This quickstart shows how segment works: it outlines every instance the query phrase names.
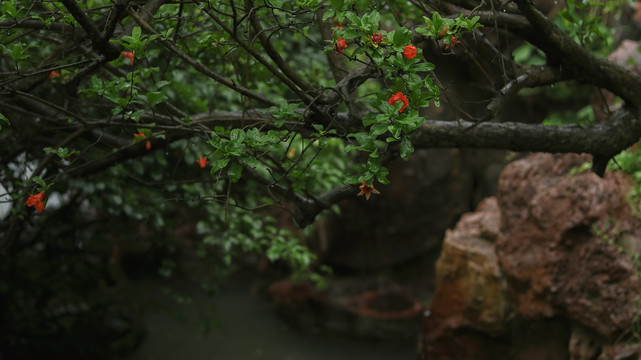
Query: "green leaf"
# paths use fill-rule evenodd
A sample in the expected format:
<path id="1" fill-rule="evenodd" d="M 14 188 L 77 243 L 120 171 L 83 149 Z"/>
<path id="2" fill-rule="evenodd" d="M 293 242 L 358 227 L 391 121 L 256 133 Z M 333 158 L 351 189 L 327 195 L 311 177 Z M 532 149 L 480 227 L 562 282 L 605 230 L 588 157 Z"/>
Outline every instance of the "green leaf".
<path id="1" fill-rule="evenodd" d="M 367 182 L 374 177 L 374 176 L 375 175 L 370 172 L 366 172 L 357 179 L 357 183 L 362 183 L 363 181 Z"/>
<path id="2" fill-rule="evenodd" d="M 241 158 L 242 162 L 244 163 L 251 168 L 254 169 L 261 165 L 261 163 L 254 157 L 250 156 L 246 156 Z"/>
<path id="3" fill-rule="evenodd" d="M 230 166 L 227 172 L 228 176 L 231 182 L 236 183 L 240 178 L 242 174 L 243 169 L 242 165 L 238 162 L 234 161 Z"/>
<path id="4" fill-rule="evenodd" d="M 170 81 L 162 80 L 163 81 L 159 81 L 153 85 L 155 89 L 159 89 L 166 86 L 170 85 L 171 83 Z"/>
<path id="5" fill-rule="evenodd" d="M 410 44 L 412 33 L 411 31 L 404 27 L 401 27 L 394 32 L 392 40 L 395 46 L 404 46 Z"/>
<path id="6" fill-rule="evenodd" d="M 348 137 L 355 137 L 358 142 L 361 146 L 360 150 L 368 151 L 372 151 L 376 149 L 376 146 L 374 142 L 375 139 L 376 138 L 368 133 L 360 132 L 361 133 L 349 134 L 348 133 Z"/>
<path id="7" fill-rule="evenodd" d="M 357 175 L 346 175 L 348 176 L 344 176 L 342 180 L 342 183 L 347 185 L 350 184 L 358 184 L 359 182 L 359 176 Z"/>
<path id="8" fill-rule="evenodd" d="M 241 129 L 233 129 L 230 134 L 230 140 L 234 142 L 242 142 L 242 141 L 244 138 L 244 131 Z"/>
<path id="9" fill-rule="evenodd" d="M 402 127 L 400 126 L 394 125 L 390 125 L 389 127 L 388 125 L 388 129 L 392 134 L 392 136 L 396 138 L 400 138 L 402 131 Z"/>
<path id="10" fill-rule="evenodd" d="M 364 127 L 370 126 L 371 125 L 377 122 L 377 117 L 375 113 L 368 113 L 365 117 L 364 115 L 362 122 Z"/>
<path id="11" fill-rule="evenodd" d="M 141 28 L 139 26 L 135 26 L 132 31 L 132 37 L 135 39 L 139 39 L 141 36 Z"/>
<path id="12" fill-rule="evenodd" d="M 345 15 L 354 25 L 358 27 L 362 27 L 362 22 L 360 18 L 355 13 L 351 12 L 347 12 Z"/>
<path id="13" fill-rule="evenodd" d="M 279 128 L 283 126 L 285 122 L 285 119 L 283 118 L 279 119 L 275 119 L 273 122 L 276 127 Z"/>
<path id="14" fill-rule="evenodd" d="M 388 184 L 391 182 L 387 179 L 388 171 L 386 168 L 382 168 L 376 175 L 376 179 L 382 184 Z"/>
<path id="15" fill-rule="evenodd" d="M 0 114 L 0 120 L 1 120 L 5 121 L 8 125 L 12 125 L 11 124 L 8 118 L 4 116 L 1 112 Z M 2 127 L 0 124 L 0 129 L 1 131 Z"/>
<path id="16" fill-rule="evenodd" d="M 335 13 L 333 10 L 329 9 L 328 10 L 327 9 L 323 15 L 322 20 L 323 22 L 329 18 L 333 17 Z"/>
<path id="17" fill-rule="evenodd" d="M 383 134 L 388 131 L 388 125 L 386 124 L 375 124 L 371 126 L 370 130 L 370 134 L 375 137 L 379 136 L 379 135 Z"/>
<path id="18" fill-rule="evenodd" d="M 344 152 L 349 152 L 355 150 L 363 150 L 365 149 L 361 146 L 357 146 L 352 144 L 349 144 L 344 147 Z"/>
<path id="19" fill-rule="evenodd" d="M 433 36 L 434 31 L 426 27 L 418 26 L 420 27 L 416 27 L 415 31 L 418 33 L 427 37 L 429 37 Z"/>
<path id="20" fill-rule="evenodd" d="M 411 68 L 412 71 L 419 72 L 426 72 L 434 70 L 435 67 L 434 64 L 427 62 L 423 62 L 413 65 Z"/>
<path id="21" fill-rule="evenodd" d="M 373 30 L 374 29 L 378 27 L 378 24 L 380 20 L 380 15 L 381 14 L 376 11 L 374 11 L 369 14 L 363 16 L 363 25 L 368 27 Z"/>
<path id="22" fill-rule="evenodd" d="M 41 178 L 37 176 L 35 176 L 31 178 L 31 181 L 33 181 L 42 187 L 45 188 L 47 187 L 45 181 Z"/>
<path id="23" fill-rule="evenodd" d="M 212 163 L 212 167 L 210 171 L 211 174 L 213 174 L 226 167 L 230 159 L 228 158 L 224 158 Z"/>
<path id="24" fill-rule="evenodd" d="M 158 104 L 168 99 L 165 95 L 158 91 L 154 91 L 152 92 L 147 92 L 145 95 L 146 100 L 147 104 L 151 107 L 153 107 Z"/>
<path id="25" fill-rule="evenodd" d="M 262 140 L 260 132 L 257 128 L 253 128 L 249 130 L 245 133 L 245 134 L 249 144 L 253 146 L 256 145 L 261 145 Z"/>
<path id="26" fill-rule="evenodd" d="M 409 137 L 410 136 L 404 136 L 401 141 L 400 146 L 400 157 L 407 161 L 409 159 L 409 155 L 414 152 L 414 148 Z"/>

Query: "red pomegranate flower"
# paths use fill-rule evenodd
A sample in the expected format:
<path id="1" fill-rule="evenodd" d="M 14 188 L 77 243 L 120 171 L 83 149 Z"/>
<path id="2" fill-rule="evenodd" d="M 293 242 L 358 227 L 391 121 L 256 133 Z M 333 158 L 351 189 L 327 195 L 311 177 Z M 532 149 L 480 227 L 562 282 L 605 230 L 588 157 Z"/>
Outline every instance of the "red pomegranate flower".
<path id="1" fill-rule="evenodd" d="M 133 137 L 137 138 L 139 137 L 144 139 L 145 137 L 146 139 L 146 135 L 142 132 L 139 132 L 133 135 L 135 136 Z"/>
<path id="2" fill-rule="evenodd" d="M 374 32 L 370 37 L 371 40 L 373 45 L 376 47 L 386 38 L 382 37 L 382 33 L 378 33 Z"/>
<path id="3" fill-rule="evenodd" d="M 403 111 L 409 104 L 407 97 L 401 92 L 398 92 L 392 96 L 388 101 L 389 104 L 393 106 L 397 103 L 396 102 L 400 101 L 404 104 L 403 105 L 398 111 L 402 113 Z"/>
<path id="4" fill-rule="evenodd" d="M 127 58 L 130 60 L 130 65 L 133 66 L 134 64 L 134 54 L 131 52 L 123 52 L 122 55 L 122 57 Z"/>
<path id="5" fill-rule="evenodd" d="M 151 142 L 149 141 L 147 141 L 145 145 L 146 149 L 149 150 L 151 149 Z"/>
<path id="6" fill-rule="evenodd" d="M 197 161 L 197 162 L 201 168 L 204 168 L 208 163 L 207 157 L 200 157 Z"/>
<path id="7" fill-rule="evenodd" d="M 372 193 L 376 194 L 380 194 L 380 192 L 374 188 L 373 184 L 368 186 L 365 181 L 363 181 L 360 186 L 360 190 L 362 190 L 356 196 L 365 195 L 367 201 L 370 197 Z"/>
<path id="8" fill-rule="evenodd" d="M 403 56 L 407 59 L 413 59 L 417 54 L 417 50 L 415 46 L 411 45 L 407 45 L 404 50 L 403 52 Z"/>
<path id="9" fill-rule="evenodd" d="M 26 202 L 26 203 L 28 207 L 35 206 L 35 207 L 38 212 L 42 212 L 44 209 L 44 202 L 43 204 L 44 196 L 44 191 L 43 191 L 36 195 L 30 195 Z"/>
<path id="10" fill-rule="evenodd" d="M 335 47 L 337 51 L 336 52 L 337 55 L 339 52 L 344 53 L 344 50 L 348 47 L 345 40 L 346 39 L 342 39 L 339 35 L 339 40 L 336 42 Z"/>
<path id="11" fill-rule="evenodd" d="M 51 71 L 51 72 L 48 77 L 49 80 L 53 78 L 54 77 L 60 77 L 60 74 L 59 73 L 55 71 Z"/>

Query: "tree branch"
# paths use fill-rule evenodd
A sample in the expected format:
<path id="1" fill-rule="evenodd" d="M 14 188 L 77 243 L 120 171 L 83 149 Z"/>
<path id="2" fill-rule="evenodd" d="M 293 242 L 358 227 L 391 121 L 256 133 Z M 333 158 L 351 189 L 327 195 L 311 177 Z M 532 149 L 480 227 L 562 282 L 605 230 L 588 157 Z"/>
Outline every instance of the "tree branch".
<path id="1" fill-rule="evenodd" d="M 120 49 L 115 45 L 108 42 L 109 38 L 104 38 L 97 26 L 85 13 L 74 0 L 60 0 L 74 18 L 81 26 L 89 36 L 91 40 L 93 48 L 100 53 L 105 55 L 109 61 L 115 59 L 120 55 Z"/>
<path id="2" fill-rule="evenodd" d="M 74 34 L 77 29 L 73 27 L 64 23 L 54 22 L 47 24 L 44 21 L 35 19 L 23 19 L 19 20 L 15 19 L 0 22 L 0 29 L 23 28 L 27 29 L 44 30 L 52 31 L 54 32 Z"/>
<path id="3" fill-rule="evenodd" d="M 625 149 L 638 141 L 641 136 L 641 123 L 636 120 L 637 114 L 631 109 L 622 109 L 613 114 L 611 124 L 601 124 L 590 127 L 582 127 L 578 125 L 552 126 L 537 125 L 518 123 L 483 123 L 476 126 L 470 122 L 460 121 L 461 127 L 455 122 L 448 121 L 428 120 L 412 136 L 414 146 L 418 148 L 446 148 L 463 147 L 510 150 L 515 151 L 576 153 L 587 153 L 603 156 L 612 156 Z"/>
<path id="4" fill-rule="evenodd" d="M 641 79 L 625 68 L 605 59 L 598 58 L 587 50 L 576 43 L 566 34 L 562 31 L 549 19 L 532 5 L 529 0 L 514 0 L 522 13 L 529 21 L 535 30 L 526 34 L 521 31 L 514 31 L 546 53 L 549 63 L 561 65 L 561 71 L 567 71 L 575 78 L 584 83 L 593 84 L 611 91 L 636 107 L 640 107 L 641 91 Z"/>
<path id="5" fill-rule="evenodd" d="M 284 74 L 303 90 L 310 94 L 312 96 L 317 96 L 317 90 L 313 88 L 310 84 L 305 81 L 296 74 L 273 46 L 265 34 L 257 15 L 256 11 L 252 8 L 250 11 L 249 18 L 252 25 L 261 44 L 269 56 Z"/>
<path id="6" fill-rule="evenodd" d="M 243 95 L 256 100 L 265 105 L 272 106 L 277 106 L 277 103 L 242 86 L 236 84 L 230 80 L 222 76 L 215 73 L 200 63 L 183 52 L 170 41 L 160 38 L 161 43 L 168 49 L 177 55 L 191 65 L 195 69 L 201 73 L 211 78 L 221 84 Z M 131 17 L 147 32 L 151 34 L 159 34 L 141 17 L 134 11 L 130 9 L 126 9 Z"/>

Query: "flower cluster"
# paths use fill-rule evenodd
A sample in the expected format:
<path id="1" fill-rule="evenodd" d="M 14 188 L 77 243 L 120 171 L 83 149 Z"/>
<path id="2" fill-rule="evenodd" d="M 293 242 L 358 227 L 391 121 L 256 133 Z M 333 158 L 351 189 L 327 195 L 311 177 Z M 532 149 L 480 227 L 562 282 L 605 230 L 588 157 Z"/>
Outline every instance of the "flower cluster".
<path id="1" fill-rule="evenodd" d="M 44 191 L 41 192 L 35 195 L 30 195 L 26 202 L 27 206 L 29 207 L 33 206 L 36 208 L 37 212 L 42 212 L 44 209 L 44 202 L 43 204 L 44 196 Z"/>

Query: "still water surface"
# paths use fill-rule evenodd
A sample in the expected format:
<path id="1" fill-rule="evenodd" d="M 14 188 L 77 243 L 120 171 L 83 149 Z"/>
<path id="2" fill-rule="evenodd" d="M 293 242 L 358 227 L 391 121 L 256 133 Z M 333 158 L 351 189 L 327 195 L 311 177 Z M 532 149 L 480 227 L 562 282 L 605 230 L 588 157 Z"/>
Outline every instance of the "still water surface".
<path id="1" fill-rule="evenodd" d="M 274 313 L 272 304 L 262 298 L 251 295 L 250 285 L 239 283 L 223 285 L 218 296 L 214 298 L 205 296 L 194 298 L 194 305 L 181 316 L 189 322 L 181 321 L 165 311 L 146 315 L 148 334 L 141 348 L 127 360 L 166 360 L 181 359 L 198 360 L 202 359 L 231 360 L 259 359 L 264 360 L 352 360 L 358 359 L 377 360 L 391 360 L 416 359 L 415 343 L 411 340 L 401 344 L 390 344 L 347 338 L 334 337 L 329 335 L 300 333 L 289 327 Z M 193 320 L 201 316 L 204 308 L 213 309 L 213 316 L 218 324 L 204 335 L 198 322 Z"/>

